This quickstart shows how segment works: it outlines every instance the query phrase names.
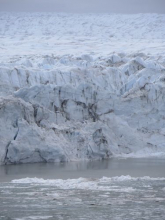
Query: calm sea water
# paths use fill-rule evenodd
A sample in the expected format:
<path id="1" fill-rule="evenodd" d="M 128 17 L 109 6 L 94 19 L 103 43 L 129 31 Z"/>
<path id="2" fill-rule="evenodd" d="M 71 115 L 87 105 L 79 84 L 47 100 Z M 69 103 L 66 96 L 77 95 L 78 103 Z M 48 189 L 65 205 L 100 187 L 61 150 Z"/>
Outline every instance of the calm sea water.
<path id="1" fill-rule="evenodd" d="M 63 179 L 85 177 L 100 178 L 104 176 L 109 177 L 125 175 L 129 175 L 133 177 L 141 177 L 145 176 L 156 177 L 165 177 L 165 158 L 161 159 L 159 158 L 129 159 L 119 159 L 113 158 L 109 160 L 99 161 L 95 161 L 75 162 L 58 164 L 50 163 L 23 164 L 19 165 L 10 165 L 0 166 L 0 182 L 5 182 L 10 181 L 14 179 L 29 177 L 35 177 L 47 179 Z"/>

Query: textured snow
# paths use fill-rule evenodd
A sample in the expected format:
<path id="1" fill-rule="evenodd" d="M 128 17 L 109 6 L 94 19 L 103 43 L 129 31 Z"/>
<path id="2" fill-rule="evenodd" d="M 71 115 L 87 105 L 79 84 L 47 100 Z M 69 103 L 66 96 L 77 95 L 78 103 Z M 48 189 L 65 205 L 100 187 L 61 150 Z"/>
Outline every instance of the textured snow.
<path id="1" fill-rule="evenodd" d="M 165 58 L 164 54 L 165 48 L 165 15 L 149 14 L 124 15 L 106 14 L 62 14 L 40 13 L 0 13 L 0 36 L 1 40 L 0 51 L 0 164 L 13 163 L 46 162 L 55 162 L 79 160 L 108 158 L 112 156 L 136 157 L 165 156 Z"/>
<path id="2" fill-rule="evenodd" d="M 137 14 L 133 15 L 111 14 L 72 14 L 40 13 L 21 13 L 14 14 L 4 13 L 0 13 L 1 20 L 0 24 L 1 44 L 1 55 L 4 57 L 14 55 L 29 55 L 33 54 L 37 55 L 44 54 L 54 54 L 59 55 L 74 54 L 79 55 L 83 53 L 89 53 L 103 55 L 112 52 L 142 52 L 156 54 L 164 54 L 165 44 L 165 15 L 155 14 Z"/>

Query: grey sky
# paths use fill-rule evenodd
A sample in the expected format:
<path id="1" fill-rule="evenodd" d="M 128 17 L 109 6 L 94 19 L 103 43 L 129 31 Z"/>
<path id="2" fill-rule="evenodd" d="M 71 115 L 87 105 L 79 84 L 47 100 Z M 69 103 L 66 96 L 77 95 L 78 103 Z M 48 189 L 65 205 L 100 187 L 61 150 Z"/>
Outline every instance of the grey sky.
<path id="1" fill-rule="evenodd" d="M 62 12 L 74 12 L 78 13 L 87 12 L 98 12 L 103 13 L 101 12 L 114 13 L 165 13 L 165 0 L 0 0 L 0 11 L 39 11 Z"/>

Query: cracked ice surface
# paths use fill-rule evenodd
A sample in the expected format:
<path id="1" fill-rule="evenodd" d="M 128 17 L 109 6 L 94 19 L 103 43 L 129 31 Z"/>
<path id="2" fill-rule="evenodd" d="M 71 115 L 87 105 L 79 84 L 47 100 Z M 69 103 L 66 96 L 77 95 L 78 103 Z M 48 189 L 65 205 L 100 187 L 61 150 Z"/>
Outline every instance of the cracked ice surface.
<path id="1" fill-rule="evenodd" d="M 57 162 L 90 159 L 101 159 L 113 156 L 139 157 L 155 155 L 160 156 L 165 155 L 165 58 L 164 54 L 165 46 L 165 16 L 153 14 L 122 15 L 94 14 L 74 14 L 29 13 L 16 14 L 0 13 L 0 36 L 1 40 L 0 51 L 0 157 L 0 163 Z"/>

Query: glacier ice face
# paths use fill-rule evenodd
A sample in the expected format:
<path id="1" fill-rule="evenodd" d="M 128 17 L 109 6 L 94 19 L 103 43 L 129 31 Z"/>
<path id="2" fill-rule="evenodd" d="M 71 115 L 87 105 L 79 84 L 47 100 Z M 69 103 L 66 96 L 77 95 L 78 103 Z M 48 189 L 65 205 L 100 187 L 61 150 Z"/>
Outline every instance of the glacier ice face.
<path id="1" fill-rule="evenodd" d="M 31 54 L 25 52 L 23 56 L 18 49 L 18 56 L 12 54 L 7 58 L 1 55 L 0 72 L 0 164 L 15 163 L 44 162 L 59 162 L 75 160 L 98 159 L 108 158 L 112 156 L 135 155 L 148 156 L 154 153 L 161 153 L 165 152 L 165 122 L 164 118 L 165 104 L 165 66 L 164 57 L 160 54 L 156 56 L 143 53 L 119 53 L 109 52 L 102 55 L 98 52 L 93 54 L 86 49 L 87 51 L 78 55 L 74 53 L 62 54 L 56 55 L 51 47 L 50 50 L 46 55 L 41 53 Z M 24 15 L 18 15 L 18 21 L 17 25 L 9 28 L 4 32 L 4 36 L 13 36 L 14 31 L 19 29 L 18 34 L 21 43 L 25 49 L 23 41 L 31 42 L 30 36 L 38 39 L 42 37 L 45 40 L 46 35 L 42 25 L 36 31 L 35 15 L 31 16 L 32 26 L 31 35 L 26 34 L 30 31 L 27 21 L 30 15 L 26 15 L 24 21 L 27 26 L 23 28 L 22 24 L 19 18 Z M 107 35 L 103 36 L 98 30 L 105 29 L 99 23 L 99 19 L 104 20 L 106 16 L 97 17 L 97 20 L 97 28 L 95 27 L 93 31 L 98 33 L 99 41 L 105 39 Z M 83 23 L 77 27 L 95 42 L 93 34 L 89 33 L 91 29 Z M 94 16 L 89 18 L 86 14 L 79 17 L 80 21 L 87 20 L 87 24 L 93 21 Z M 10 15 L 9 18 L 1 23 L 2 30 L 8 27 L 6 22 L 12 21 Z M 164 16 L 148 15 L 150 18 L 163 21 Z M 127 16 L 123 18 L 129 29 L 131 25 Z M 63 14 L 61 22 L 64 26 L 67 16 Z M 43 21 L 43 16 L 36 15 L 36 21 Z M 75 36 L 75 40 L 79 34 L 69 32 L 68 36 Z M 134 39 L 136 36 L 136 29 L 131 29 Z M 114 22 L 121 16 L 113 15 Z M 146 40 L 150 38 L 147 33 L 143 33 Z M 59 35 L 63 35 L 63 30 L 59 28 Z M 51 15 L 50 20 L 58 18 Z M 53 28 L 49 34 L 53 37 Z M 69 18 L 71 22 L 74 17 L 73 15 Z M 61 39 L 62 45 L 66 43 Z M 133 17 L 129 17 L 136 23 Z M 162 30 L 161 37 L 165 33 Z M 84 46 L 87 43 L 84 39 Z M 48 38 L 47 43 L 51 40 Z M 20 39 L 21 35 L 24 39 Z"/>
<path id="2" fill-rule="evenodd" d="M 15 70 L 11 67 L 7 69 L 2 66 L 1 71 L 6 77 L 2 77 L 1 86 L 1 102 L 0 114 L 1 124 L 6 125 L 1 128 L 1 163 L 51 162 L 76 160 L 83 159 L 100 159 L 107 158 L 113 155 L 131 154 L 148 149 L 151 153 L 157 151 L 163 152 L 165 148 L 164 143 L 164 91 L 165 86 L 163 77 L 165 72 L 164 67 L 158 63 L 156 68 L 150 68 L 146 65 L 146 61 L 141 57 L 131 58 L 126 57 L 129 62 L 112 63 L 107 59 L 93 58 L 86 55 L 73 60 L 78 60 L 73 70 L 70 63 L 74 62 L 69 56 L 65 56 L 65 60 L 71 60 L 61 64 L 61 57 L 57 62 L 52 62 L 52 66 L 51 70 L 42 70 L 40 67 L 35 70 L 30 67 L 23 64 Z M 89 64 L 85 67 L 80 65 L 80 61 L 88 60 Z M 51 58 L 47 58 L 47 64 Z M 44 58 L 43 62 L 45 65 L 46 61 Z M 60 70 L 56 69 L 60 65 Z M 10 89 L 5 90 L 6 86 Z M 124 70 L 127 65 L 127 71 Z"/>

